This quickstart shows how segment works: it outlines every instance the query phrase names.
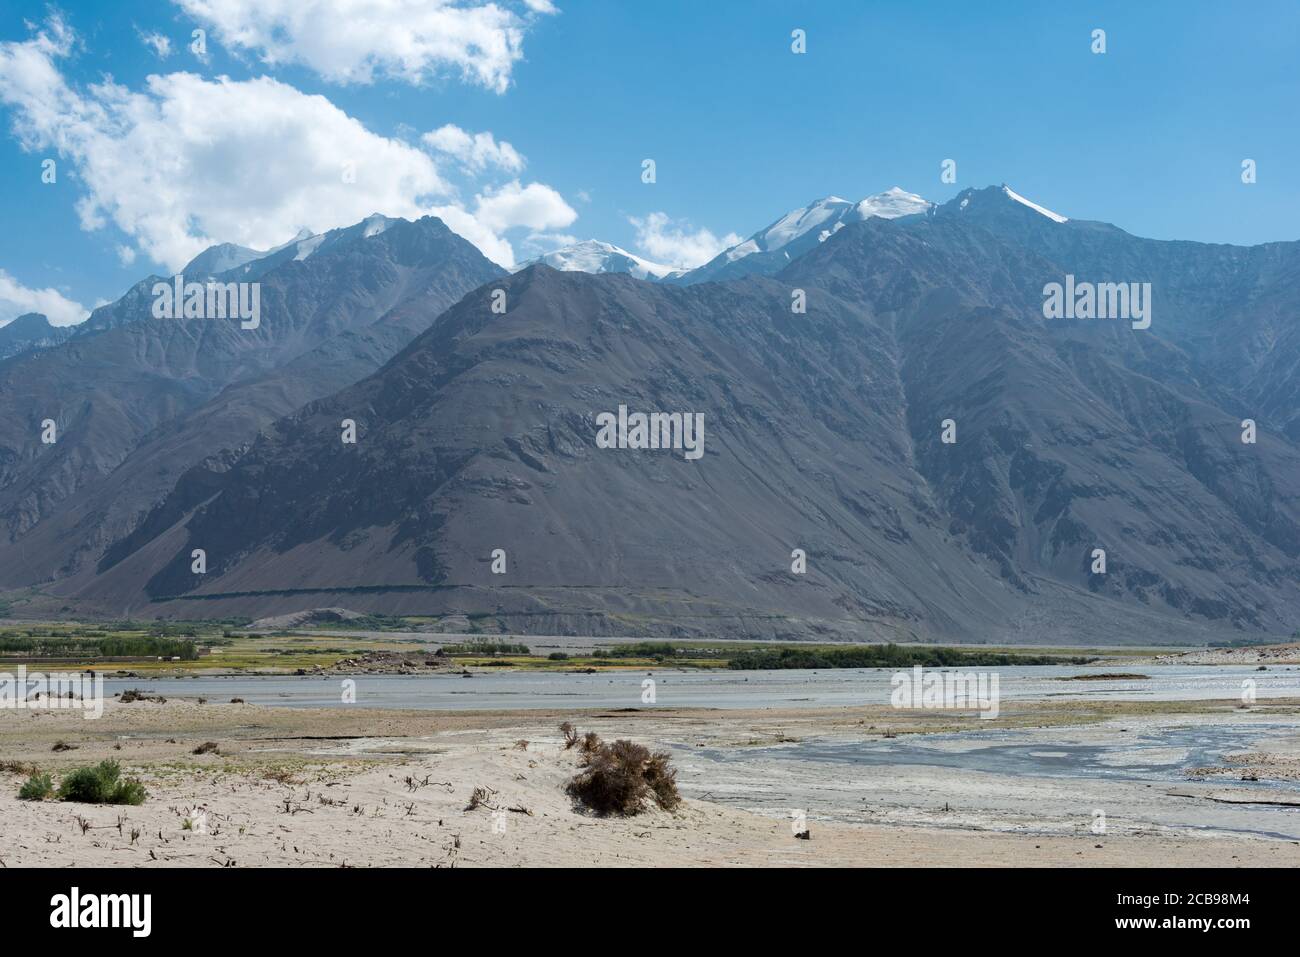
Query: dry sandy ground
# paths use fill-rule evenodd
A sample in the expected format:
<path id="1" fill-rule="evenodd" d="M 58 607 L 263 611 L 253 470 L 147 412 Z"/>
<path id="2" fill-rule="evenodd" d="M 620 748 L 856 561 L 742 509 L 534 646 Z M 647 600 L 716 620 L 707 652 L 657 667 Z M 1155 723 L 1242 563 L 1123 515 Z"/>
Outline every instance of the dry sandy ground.
<path id="1" fill-rule="evenodd" d="M 785 712 L 704 711 L 453 713 L 289 709 L 170 700 L 165 703 L 109 704 L 102 720 L 87 721 L 74 712 L 0 712 L 0 761 L 36 765 L 55 773 L 112 756 L 149 787 L 149 800 L 137 808 L 17 801 L 20 771 L 0 770 L 0 862 L 1 866 L 565 866 L 804 865 L 1300 866 L 1300 842 L 1147 834 L 1046 836 L 949 829 L 813 822 L 811 840 L 795 840 L 790 822 L 698 800 L 688 800 L 676 812 L 652 811 L 630 819 L 598 819 L 575 808 L 563 788 L 577 768 L 576 752 L 565 750 L 556 726 L 566 718 L 609 739 L 624 735 L 652 746 L 669 740 L 721 749 L 817 733 L 872 735 L 937 729 L 961 724 L 956 716 L 871 709 Z M 1121 714 L 1141 721 L 1154 704 L 1050 705 L 1023 704 L 1006 718 L 1010 727 L 1072 726 Z M 1231 704 L 1161 705 L 1170 710 L 1229 708 Z M 192 749 L 209 739 L 220 752 L 195 756 Z M 467 809 L 476 788 L 485 788 L 486 805 Z M 53 753 L 58 740 L 77 748 Z"/>
<path id="2" fill-rule="evenodd" d="M 1300 664 L 1300 642 L 1275 645 L 1234 648 L 1213 648 L 1184 653 L 1154 656 L 1152 662 L 1160 664 L 1197 665 L 1289 665 Z"/>

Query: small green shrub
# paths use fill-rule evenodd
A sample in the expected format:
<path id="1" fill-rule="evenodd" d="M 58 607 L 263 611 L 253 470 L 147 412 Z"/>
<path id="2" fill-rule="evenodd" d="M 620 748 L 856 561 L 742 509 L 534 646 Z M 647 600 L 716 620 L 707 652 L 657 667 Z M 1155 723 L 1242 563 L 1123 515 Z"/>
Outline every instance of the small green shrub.
<path id="1" fill-rule="evenodd" d="M 141 782 L 136 779 L 121 779 L 120 766 L 117 761 L 108 759 L 93 767 L 78 768 L 64 777 L 58 789 L 59 800 L 81 803 L 125 805 L 138 805 L 144 803 L 147 793 Z"/>
<path id="2" fill-rule="evenodd" d="M 54 789 L 50 775 L 33 772 L 26 782 L 22 785 L 18 794 L 19 799 L 30 801 L 44 801 L 53 795 Z"/>

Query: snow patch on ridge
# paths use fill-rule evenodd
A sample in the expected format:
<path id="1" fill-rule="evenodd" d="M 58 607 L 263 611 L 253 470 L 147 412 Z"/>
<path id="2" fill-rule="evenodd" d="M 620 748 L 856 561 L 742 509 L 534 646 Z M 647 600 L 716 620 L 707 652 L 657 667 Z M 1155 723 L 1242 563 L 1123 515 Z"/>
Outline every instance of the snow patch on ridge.
<path id="1" fill-rule="evenodd" d="M 750 240 L 757 240 L 756 246 L 768 251 L 779 250 L 793 240 L 821 226 L 828 221 L 838 222 L 854 204 L 831 195 L 806 207 L 794 210 Z M 737 256 L 729 258 L 742 258 Z"/>
<path id="2" fill-rule="evenodd" d="M 376 213 L 367 218 L 364 222 L 363 238 L 369 238 L 382 233 L 387 230 L 394 220 L 380 214 Z"/>
<path id="3" fill-rule="evenodd" d="M 1049 218 L 1058 223 L 1063 223 L 1068 222 L 1068 218 L 1047 209 L 1029 200 L 1013 191 L 1003 183 L 1001 189 L 1011 199 Z"/>
<path id="4" fill-rule="evenodd" d="M 311 236 L 296 243 L 296 252 L 294 258 L 297 261 L 305 260 L 311 256 L 320 246 L 327 236 L 324 233 L 319 235 Z"/>

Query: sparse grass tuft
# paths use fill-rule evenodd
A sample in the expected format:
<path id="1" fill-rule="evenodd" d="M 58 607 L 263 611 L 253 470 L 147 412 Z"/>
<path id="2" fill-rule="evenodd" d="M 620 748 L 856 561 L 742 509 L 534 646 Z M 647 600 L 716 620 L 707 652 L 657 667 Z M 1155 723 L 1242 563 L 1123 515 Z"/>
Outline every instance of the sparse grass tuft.
<path id="1" fill-rule="evenodd" d="M 294 770 L 282 767 L 272 767 L 265 769 L 262 773 L 262 777 L 267 780 L 283 785 L 291 786 L 304 784 L 304 780 L 297 775 Z"/>

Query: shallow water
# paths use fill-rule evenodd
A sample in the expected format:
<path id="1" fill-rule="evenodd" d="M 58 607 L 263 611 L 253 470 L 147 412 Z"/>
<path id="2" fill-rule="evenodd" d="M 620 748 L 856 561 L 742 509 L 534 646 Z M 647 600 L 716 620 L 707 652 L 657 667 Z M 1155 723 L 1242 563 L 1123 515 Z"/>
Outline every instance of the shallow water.
<path id="1" fill-rule="evenodd" d="M 867 740 L 813 739 L 774 746 L 732 749 L 674 748 L 684 793 L 782 818 L 801 808 L 811 818 L 1066 834 L 1092 834 L 1097 812 L 1103 812 L 1111 831 L 1177 830 L 1191 832 L 1247 835 L 1274 840 L 1300 840 L 1300 807 L 1244 803 L 1228 805 L 1197 796 L 1230 789 L 1243 799 L 1256 792 L 1262 801 L 1300 792 L 1300 783 L 1289 781 L 1198 780 L 1188 776 L 1189 769 L 1224 766 L 1226 754 L 1269 747 L 1270 739 L 1295 736 L 1295 726 L 1283 723 L 1198 723 L 1153 727 L 1136 734 L 1110 731 L 1103 742 L 1087 729 L 981 731 Z"/>
<path id="2" fill-rule="evenodd" d="M 878 766 L 918 765 L 1024 776 L 1071 778 L 1100 778 L 1134 781 L 1184 782 L 1187 769 L 1222 765 L 1226 754 L 1252 749 L 1261 739 L 1296 732 L 1292 729 L 1260 724 L 1202 725 L 1157 728 L 1123 744 L 1089 744 L 1025 741 L 1031 734 L 1020 731 L 974 731 L 866 741 L 810 740 L 779 747 L 738 750 L 699 749 L 694 752 L 715 761 L 751 760 L 756 757 L 835 764 Z M 1260 781 L 1258 786 L 1300 790 L 1300 782 Z"/>
<path id="3" fill-rule="evenodd" d="M 356 707 L 449 710 L 509 710 L 570 708 L 642 708 L 644 678 L 654 677 L 656 706 L 742 709 L 842 707 L 889 704 L 894 669 L 845 669 L 816 671 L 691 671 L 661 670 L 589 674 L 532 672 L 421 676 L 356 676 Z M 1062 681 L 1061 677 L 1130 669 L 1114 665 L 1071 667 L 1017 666 L 974 670 L 997 675 L 1002 700 L 1027 698 L 1189 700 L 1240 698 L 1244 680 L 1254 680 L 1257 699 L 1300 696 L 1300 667 L 1276 666 L 1262 673 L 1249 666 L 1156 666 L 1131 668 L 1150 677 L 1142 680 Z M 214 702 L 240 696 L 249 703 L 293 707 L 343 707 L 340 677 L 217 677 L 105 680 L 108 696 L 136 686 L 164 696 L 205 696 Z"/>

